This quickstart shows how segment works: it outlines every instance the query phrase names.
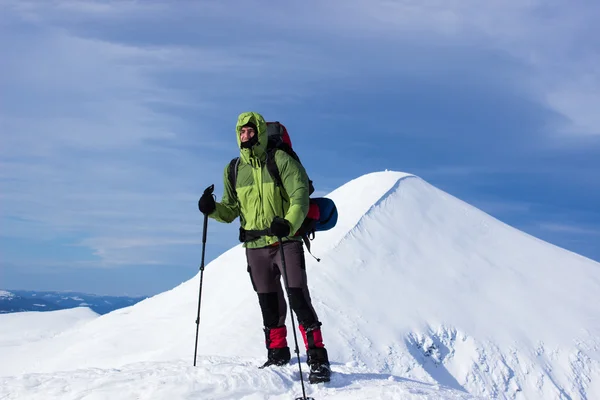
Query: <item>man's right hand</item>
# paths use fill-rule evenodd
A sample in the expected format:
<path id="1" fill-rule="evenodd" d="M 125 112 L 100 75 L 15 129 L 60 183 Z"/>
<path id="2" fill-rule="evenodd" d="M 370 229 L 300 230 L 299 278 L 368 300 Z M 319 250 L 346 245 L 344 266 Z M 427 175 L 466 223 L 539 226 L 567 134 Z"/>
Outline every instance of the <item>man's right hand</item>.
<path id="1" fill-rule="evenodd" d="M 213 196 L 212 193 L 206 192 L 200 197 L 200 198 L 198 202 L 198 207 L 200 211 L 204 214 L 208 215 L 212 213 L 216 208 L 216 204 Z"/>

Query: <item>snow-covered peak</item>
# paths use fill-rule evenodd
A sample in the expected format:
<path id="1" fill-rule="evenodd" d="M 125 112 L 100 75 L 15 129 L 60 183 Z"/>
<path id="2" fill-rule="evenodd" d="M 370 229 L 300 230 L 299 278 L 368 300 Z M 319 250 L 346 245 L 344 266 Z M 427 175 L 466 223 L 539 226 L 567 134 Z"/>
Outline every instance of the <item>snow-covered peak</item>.
<path id="1" fill-rule="evenodd" d="M 400 181 L 413 175 L 401 172 L 385 171 L 370 173 L 359 177 L 348 182 L 325 196 L 333 200 L 338 208 L 339 213 L 336 227 L 332 230 L 318 233 L 318 239 L 314 243 L 314 247 L 315 251 L 329 250 L 333 246 L 337 244 L 359 221 L 374 205 L 388 194 Z"/>
<path id="2" fill-rule="evenodd" d="M 600 264 L 533 237 L 503 223 L 485 213 L 413 176 L 398 178 L 392 188 L 376 201 L 344 237 L 322 266 L 314 268 L 315 273 L 331 280 L 328 284 L 317 278 L 313 283 L 326 296 L 344 287 L 355 292 L 353 299 L 361 304 L 360 311 L 366 315 L 385 316 L 384 325 L 395 322 L 409 327 L 418 322 L 449 322 L 475 334 L 496 339 L 531 339 L 566 343 L 587 330 L 600 332 L 600 318 L 593 318 L 600 303 L 599 288 Z M 344 213 L 347 204 L 340 202 L 340 214 Z M 394 307 L 381 309 L 381 303 Z M 402 317 L 395 318 L 400 310 Z"/>

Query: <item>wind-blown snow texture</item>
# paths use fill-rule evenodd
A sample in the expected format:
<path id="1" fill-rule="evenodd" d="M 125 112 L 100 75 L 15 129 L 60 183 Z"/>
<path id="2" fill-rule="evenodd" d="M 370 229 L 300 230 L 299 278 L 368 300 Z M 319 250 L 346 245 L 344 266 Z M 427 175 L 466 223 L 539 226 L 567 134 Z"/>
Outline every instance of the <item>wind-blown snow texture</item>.
<path id="1" fill-rule="evenodd" d="M 307 385 L 307 394 L 318 399 L 435 399 L 442 398 L 573 399 L 600 398 L 600 264 L 518 231 L 412 175 L 395 172 L 382 172 L 362 176 L 327 195 L 336 201 L 340 214 L 338 224 L 332 231 L 318 233 L 312 252 L 323 259 L 320 264 L 307 256 L 307 267 L 314 305 L 323 323 L 324 340 L 332 359 L 333 379 L 328 385 Z M 243 249 L 238 245 L 205 267 L 197 367 L 192 367 L 199 276 L 136 305 L 90 319 L 84 314 L 79 324 L 39 339 L 15 341 L 19 333 L 5 314 L 0 319 L 0 398 L 65 399 L 161 399 L 198 398 L 291 399 L 301 394 L 296 361 L 286 368 L 256 369 L 266 356 L 258 303 L 247 274 Z M 293 346 L 293 335 L 289 331 L 288 340 Z"/>

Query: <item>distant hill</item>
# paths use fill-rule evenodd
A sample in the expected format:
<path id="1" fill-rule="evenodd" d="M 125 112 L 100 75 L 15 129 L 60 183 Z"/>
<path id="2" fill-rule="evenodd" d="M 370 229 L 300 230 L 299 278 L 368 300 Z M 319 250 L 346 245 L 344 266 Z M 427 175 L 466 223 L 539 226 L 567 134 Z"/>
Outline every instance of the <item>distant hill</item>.
<path id="1" fill-rule="evenodd" d="M 37 291 L 15 290 L 0 290 L 0 313 L 8 313 L 28 311 L 50 311 L 80 307 L 88 307 L 98 314 L 105 314 L 111 311 L 132 305 L 146 298 L 147 297 L 110 296 L 98 295 L 75 292 Z"/>

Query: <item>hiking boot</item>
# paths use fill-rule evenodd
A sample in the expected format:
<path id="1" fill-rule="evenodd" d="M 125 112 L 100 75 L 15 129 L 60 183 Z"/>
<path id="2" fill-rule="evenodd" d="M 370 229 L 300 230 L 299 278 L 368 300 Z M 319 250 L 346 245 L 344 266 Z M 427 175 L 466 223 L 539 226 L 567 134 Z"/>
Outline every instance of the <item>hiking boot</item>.
<path id="1" fill-rule="evenodd" d="M 261 369 L 273 365 L 278 366 L 282 366 L 288 364 L 291 356 L 290 352 L 289 347 L 283 347 L 285 348 L 268 349 L 268 358 L 266 362 L 259 368 Z"/>
<path id="2" fill-rule="evenodd" d="M 327 350 L 324 348 L 315 348 L 307 350 L 307 363 L 310 367 L 309 374 L 309 383 L 313 384 L 315 383 L 328 382 L 330 381 L 331 371 L 330 364 L 328 358 Z"/>
<path id="3" fill-rule="evenodd" d="M 313 384 L 318 383 L 329 382 L 330 380 L 331 372 L 330 365 L 325 363 L 322 364 L 316 363 L 310 366 L 309 377 L 309 383 Z"/>

